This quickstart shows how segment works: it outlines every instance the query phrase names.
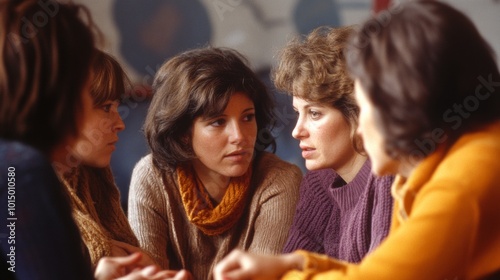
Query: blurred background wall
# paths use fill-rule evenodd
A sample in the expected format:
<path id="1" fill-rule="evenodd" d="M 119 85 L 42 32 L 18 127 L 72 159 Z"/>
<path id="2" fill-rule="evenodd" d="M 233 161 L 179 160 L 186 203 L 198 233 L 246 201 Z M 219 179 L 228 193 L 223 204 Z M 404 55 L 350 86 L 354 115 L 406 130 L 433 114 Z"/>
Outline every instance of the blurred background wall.
<path id="1" fill-rule="evenodd" d="M 305 171 L 298 144 L 290 135 L 295 123 L 295 115 L 291 107 L 291 98 L 275 91 L 269 78 L 269 72 L 274 62 L 274 55 L 289 39 L 298 34 L 306 34 L 316 27 L 324 25 L 337 26 L 357 24 L 366 19 L 372 12 L 385 8 L 391 0 L 73 0 L 88 7 L 96 23 L 104 35 L 103 49 L 115 56 L 125 68 L 135 85 L 134 93 L 120 106 L 120 112 L 126 125 L 126 130 L 120 133 L 120 140 L 112 159 L 112 166 L 118 186 L 122 194 L 122 203 L 125 209 L 131 172 L 136 162 L 149 152 L 141 130 L 150 99 L 149 89 L 156 71 L 164 61 L 179 52 L 189 49 L 206 45 L 230 47 L 238 50 L 248 58 L 252 67 L 260 76 L 276 97 L 278 124 L 273 132 L 277 139 L 278 148 L 276 153 L 283 159 L 296 164 Z M 498 57 L 500 53 L 500 0 L 444 0 L 470 16 L 493 47 Z"/>

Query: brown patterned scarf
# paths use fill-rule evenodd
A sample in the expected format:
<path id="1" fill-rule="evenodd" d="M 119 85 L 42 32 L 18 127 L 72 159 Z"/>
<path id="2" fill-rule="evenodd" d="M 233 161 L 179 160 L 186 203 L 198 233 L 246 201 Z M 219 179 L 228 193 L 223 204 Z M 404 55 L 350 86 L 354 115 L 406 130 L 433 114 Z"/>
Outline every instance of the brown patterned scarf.
<path id="1" fill-rule="evenodd" d="M 252 171 L 251 166 L 243 176 L 232 178 L 221 202 L 215 206 L 201 181 L 198 177 L 192 165 L 182 166 L 177 167 L 178 182 L 184 208 L 190 222 L 197 226 L 202 232 L 208 235 L 218 235 L 230 229 L 239 219 L 245 208 L 248 195 Z"/>
<path id="2" fill-rule="evenodd" d="M 89 252 L 92 264 L 94 269 L 99 259 L 105 256 L 110 256 L 112 247 L 111 240 L 115 240 L 124 242 L 134 246 L 138 246 L 138 242 L 130 227 L 127 219 L 121 207 L 118 190 L 115 184 L 110 168 L 94 168 L 81 166 L 72 171 L 71 174 L 66 174 L 62 180 L 69 196 L 72 210 L 72 215 L 80 231 L 83 240 Z"/>

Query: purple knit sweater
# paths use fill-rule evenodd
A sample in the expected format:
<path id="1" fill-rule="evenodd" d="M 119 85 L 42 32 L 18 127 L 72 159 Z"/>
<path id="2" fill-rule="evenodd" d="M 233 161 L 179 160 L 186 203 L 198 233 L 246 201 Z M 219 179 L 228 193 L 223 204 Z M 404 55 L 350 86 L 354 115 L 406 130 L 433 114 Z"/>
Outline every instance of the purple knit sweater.
<path id="1" fill-rule="evenodd" d="M 333 169 L 328 169 L 308 172 L 302 181 L 300 189 L 300 196 L 292 226 L 289 232 L 289 236 L 284 249 L 285 254 L 300 249 L 325 254 L 348 262 L 357 263 L 369 252 L 378 246 L 385 237 L 389 231 L 392 212 L 392 198 L 390 188 L 393 181 L 393 176 L 377 177 L 371 174 L 371 163 L 367 160 L 354 179 L 348 185 Z"/>

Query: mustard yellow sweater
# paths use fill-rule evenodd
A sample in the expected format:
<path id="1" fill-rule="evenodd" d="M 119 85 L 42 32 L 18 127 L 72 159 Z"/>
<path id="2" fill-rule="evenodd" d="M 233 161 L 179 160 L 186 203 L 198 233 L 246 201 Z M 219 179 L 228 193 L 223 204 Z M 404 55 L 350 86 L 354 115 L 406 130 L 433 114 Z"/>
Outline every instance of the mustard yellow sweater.
<path id="1" fill-rule="evenodd" d="M 284 275 L 283 279 L 392 279 L 439 280 L 480 279 L 500 271 L 500 123 L 495 123 L 480 130 L 462 136 L 450 148 L 443 145 L 419 164 L 408 179 L 397 178 L 393 185 L 393 192 L 395 203 L 391 230 L 385 241 L 359 264 L 349 264 L 323 256 L 299 251 L 306 259 L 304 271 L 293 271 Z"/>

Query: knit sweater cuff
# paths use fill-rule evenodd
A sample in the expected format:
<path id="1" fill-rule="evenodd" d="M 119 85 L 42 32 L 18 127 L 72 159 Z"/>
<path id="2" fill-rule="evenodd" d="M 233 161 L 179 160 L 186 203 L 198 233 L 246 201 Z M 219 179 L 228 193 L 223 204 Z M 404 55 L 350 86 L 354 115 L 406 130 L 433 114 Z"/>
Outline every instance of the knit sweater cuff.
<path id="1" fill-rule="evenodd" d="M 346 267 L 348 263 L 335 259 L 331 258 L 326 255 L 318 254 L 302 250 L 299 250 L 294 253 L 302 255 L 304 259 L 304 263 L 303 270 L 305 272 L 321 272 L 333 269 L 341 269 Z"/>

